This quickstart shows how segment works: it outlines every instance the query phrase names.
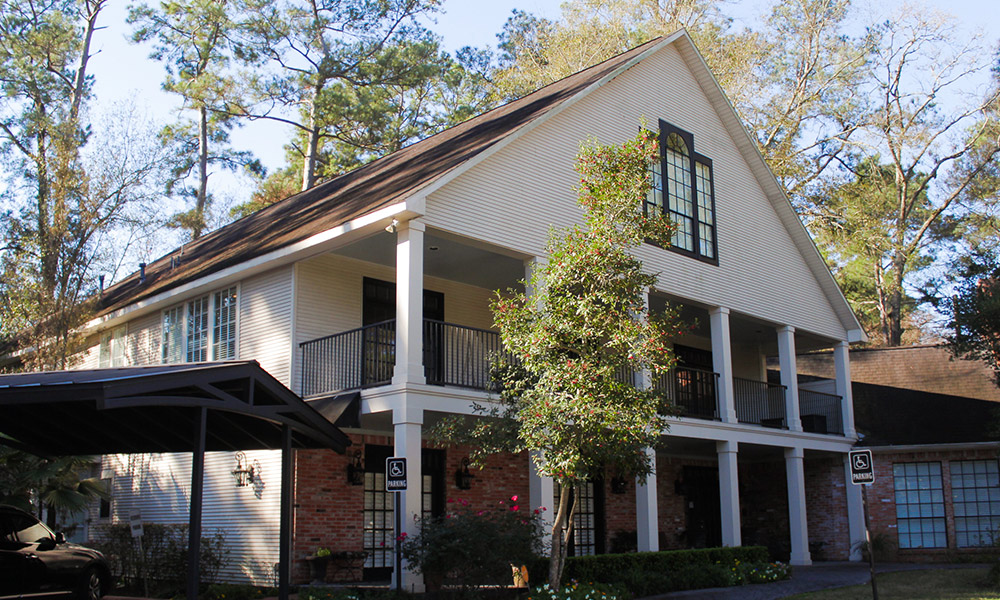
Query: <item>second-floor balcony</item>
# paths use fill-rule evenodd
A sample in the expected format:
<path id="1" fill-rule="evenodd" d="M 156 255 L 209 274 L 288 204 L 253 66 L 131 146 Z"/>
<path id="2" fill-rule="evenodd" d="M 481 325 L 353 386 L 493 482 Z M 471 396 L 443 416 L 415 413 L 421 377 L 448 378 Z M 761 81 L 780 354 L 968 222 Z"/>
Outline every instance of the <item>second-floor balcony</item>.
<path id="1" fill-rule="evenodd" d="M 395 363 L 396 321 L 388 320 L 302 343 L 302 396 L 307 397 L 386 385 L 391 382 Z M 498 332 L 428 319 L 423 320 L 423 355 L 424 375 L 428 384 L 488 391 L 496 389 L 491 374 L 491 361 L 503 351 Z M 719 374 L 708 370 L 679 366 L 653 381 L 653 385 L 680 416 L 697 419 L 720 420 L 718 385 Z M 733 396 L 737 422 L 787 430 L 786 386 L 766 382 L 734 377 Z M 843 435 L 840 396 L 799 389 L 801 427 L 806 432 Z"/>

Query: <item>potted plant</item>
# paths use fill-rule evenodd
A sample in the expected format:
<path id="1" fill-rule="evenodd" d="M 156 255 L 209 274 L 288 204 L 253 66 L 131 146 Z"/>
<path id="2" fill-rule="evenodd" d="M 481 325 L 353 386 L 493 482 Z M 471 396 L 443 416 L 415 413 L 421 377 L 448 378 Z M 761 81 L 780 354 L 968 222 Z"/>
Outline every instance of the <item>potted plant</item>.
<path id="1" fill-rule="evenodd" d="M 329 548 L 323 547 L 319 547 L 314 554 L 306 559 L 310 565 L 310 576 L 312 584 L 320 584 L 325 583 L 327 570 L 332 554 Z"/>

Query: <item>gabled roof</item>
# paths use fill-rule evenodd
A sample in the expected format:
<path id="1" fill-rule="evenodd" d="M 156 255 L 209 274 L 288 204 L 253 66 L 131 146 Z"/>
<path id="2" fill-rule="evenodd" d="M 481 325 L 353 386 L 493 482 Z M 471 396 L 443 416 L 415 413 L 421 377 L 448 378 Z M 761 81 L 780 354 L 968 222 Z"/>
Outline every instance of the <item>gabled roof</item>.
<path id="1" fill-rule="evenodd" d="M 343 224 L 354 218 L 398 202 L 513 134 L 542 115 L 623 67 L 664 40 L 658 38 L 547 86 L 524 97 L 487 112 L 350 172 L 325 182 L 203 236 L 160 258 L 145 268 L 145 283 L 135 273 L 105 290 L 100 300 L 99 314 L 104 314 L 177 286 L 281 248 Z"/>
<path id="2" fill-rule="evenodd" d="M 189 243 L 147 266 L 144 283 L 137 272 L 103 292 L 97 314 L 103 315 L 254 259 L 267 261 L 274 253 L 384 208 L 391 207 L 440 186 L 529 129 L 669 44 L 674 44 L 734 141 L 824 293 L 848 334 L 848 341 L 866 340 L 865 334 L 813 241 L 728 99 L 687 33 L 681 29 L 670 36 L 657 38 L 435 135 L 280 202 Z"/>

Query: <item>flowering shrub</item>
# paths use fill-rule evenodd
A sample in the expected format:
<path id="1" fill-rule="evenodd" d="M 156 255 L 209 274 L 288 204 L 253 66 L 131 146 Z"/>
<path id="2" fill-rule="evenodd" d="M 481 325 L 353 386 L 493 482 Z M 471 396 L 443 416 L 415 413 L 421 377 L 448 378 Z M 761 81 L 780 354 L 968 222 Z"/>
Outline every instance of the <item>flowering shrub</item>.
<path id="1" fill-rule="evenodd" d="M 550 588 L 549 584 L 533 589 L 527 600 L 622 600 L 631 596 L 615 585 L 589 582 L 583 585 L 575 580 L 558 590 Z"/>
<path id="2" fill-rule="evenodd" d="M 741 566 L 745 577 L 749 583 L 768 583 L 782 580 L 789 579 L 791 575 L 791 570 L 790 566 L 784 563 L 777 562 L 773 563 L 745 563 Z"/>
<path id="3" fill-rule="evenodd" d="M 539 514 L 518 505 L 518 496 L 513 496 L 489 509 L 474 509 L 465 500 L 448 500 L 449 512 L 444 516 L 421 519 L 419 535 L 408 537 L 400 536 L 402 556 L 408 561 L 410 570 L 424 574 L 426 579 L 443 577 L 450 583 L 464 586 L 510 584 L 512 575 L 510 565 L 522 565 L 531 561 L 540 550 L 541 531 Z"/>

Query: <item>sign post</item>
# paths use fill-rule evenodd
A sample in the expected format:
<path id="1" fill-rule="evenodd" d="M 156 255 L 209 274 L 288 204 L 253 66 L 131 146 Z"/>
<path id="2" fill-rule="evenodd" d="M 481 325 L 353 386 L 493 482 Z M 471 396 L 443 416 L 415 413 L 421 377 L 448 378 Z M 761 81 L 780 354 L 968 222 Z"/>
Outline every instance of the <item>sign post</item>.
<path id="1" fill-rule="evenodd" d="M 407 466 L 405 457 L 388 457 L 386 461 L 385 484 L 387 492 L 396 492 L 394 496 L 395 536 L 394 552 L 395 556 L 395 569 L 394 569 L 397 593 L 402 590 L 401 555 L 401 542 L 400 537 L 402 533 L 401 528 L 401 494 L 407 490 Z"/>
<path id="2" fill-rule="evenodd" d="M 873 596 L 873 600 L 878 600 L 878 596 L 875 573 L 874 552 L 871 540 L 867 489 L 875 480 L 872 454 L 870 450 L 858 450 L 849 452 L 849 459 L 852 484 L 862 486 L 862 495 L 865 526 L 865 537 L 868 547 L 870 575 Z"/>
<path id="3" fill-rule="evenodd" d="M 138 511 L 129 514 L 129 523 L 132 537 L 137 540 L 139 552 L 140 556 L 144 556 L 142 537 L 144 533 L 141 513 Z M 144 573 L 143 580 L 143 589 L 144 593 L 148 598 L 148 579 Z"/>

